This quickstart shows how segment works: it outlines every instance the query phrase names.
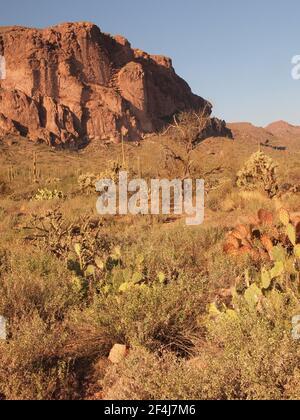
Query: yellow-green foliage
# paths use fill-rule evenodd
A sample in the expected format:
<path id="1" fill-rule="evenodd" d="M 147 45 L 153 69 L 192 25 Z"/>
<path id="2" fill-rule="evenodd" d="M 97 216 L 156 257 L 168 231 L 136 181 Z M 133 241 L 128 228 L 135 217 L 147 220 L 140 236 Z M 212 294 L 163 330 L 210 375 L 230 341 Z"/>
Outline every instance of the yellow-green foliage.
<path id="1" fill-rule="evenodd" d="M 300 274 L 300 249 L 297 243 L 296 229 L 290 222 L 290 214 L 282 208 L 279 213 L 279 219 L 285 233 L 283 242 L 274 246 L 269 242 L 269 250 L 272 261 L 268 264 L 262 262 L 258 270 L 247 270 L 241 282 L 234 287 L 231 291 L 232 298 L 229 305 L 222 305 L 211 304 L 209 312 L 209 339 L 224 349 L 219 355 L 219 359 L 214 359 L 212 366 L 219 369 L 218 375 L 226 391 L 225 398 L 266 399 L 299 398 L 300 387 L 298 366 L 299 358 L 297 335 L 292 334 L 294 316 L 298 316 L 300 312 L 300 292 L 299 288 Z M 224 378 L 230 373 L 229 380 Z"/>
<path id="2" fill-rule="evenodd" d="M 277 166 L 272 159 L 263 153 L 264 152 L 259 151 L 251 156 L 249 160 L 245 164 L 243 168 L 238 172 L 237 177 L 237 183 L 238 187 L 248 190 L 261 190 L 266 192 L 271 197 L 277 194 L 278 189 L 277 170 Z"/>
<path id="3" fill-rule="evenodd" d="M 95 192 L 96 190 L 96 183 L 100 178 L 96 175 L 92 173 L 85 173 L 87 174 L 80 175 L 78 178 L 78 184 L 81 192 L 88 193 Z"/>
<path id="4" fill-rule="evenodd" d="M 262 308 L 254 307 L 253 302 L 262 297 L 256 290 L 252 290 L 248 297 L 236 302 L 236 311 L 229 310 L 213 319 L 207 324 L 208 330 L 207 341 L 217 349 L 214 357 L 210 359 L 210 363 L 205 375 L 210 374 L 211 381 L 207 380 L 207 387 L 209 395 L 213 398 L 258 400 L 271 399 L 277 400 L 295 398 L 299 399 L 300 385 L 299 368 L 299 344 L 293 339 L 291 322 L 295 306 L 288 303 L 291 294 L 273 291 L 264 302 L 262 298 Z"/>
<path id="5" fill-rule="evenodd" d="M 50 190 L 47 188 L 43 188 L 45 189 L 39 189 L 35 195 L 34 198 L 35 201 L 42 201 L 59 200 L 64 198 L 64 195 L 62 191 L 54 190 Z"/>
<path id="6" fill-rule="evenodd" d="M 93 173 L 89 173 L 83 174 L 78 177 L 78 185 L 81 192 L 88 194 L 96 192 L 96 185 L 97 181 L 104 179 L 109 179 L 117 182 L 119 172 L 122 170 L 122 166 L 117 162 L 113 161 L 109 161 L 108 168 L 98 174 Z"/>

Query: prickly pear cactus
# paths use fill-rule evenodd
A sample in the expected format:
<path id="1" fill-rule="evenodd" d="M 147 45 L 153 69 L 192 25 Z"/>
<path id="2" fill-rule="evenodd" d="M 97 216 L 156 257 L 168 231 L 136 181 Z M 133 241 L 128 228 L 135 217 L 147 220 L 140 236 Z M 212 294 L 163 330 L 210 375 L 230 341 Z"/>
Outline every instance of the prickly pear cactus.
<path id="1" fill-rule="evenodd" d="M 262 209 L 258 213 L 257 218 L 253 218 L 251 225 L 239 225 L 227 235 L 223 250 L 227 255 L 236 256 L 248 255 L 253 259 L 257 261 L 284 261 L 287 255 L 294 249 L 296 253 L 300 255 L 300 221 L 296 218 L 292 218 L 289 212 L 284 209 L 280 209 L 276 215 L 266 210 Z"/>
<path id="2" fill-rule="evenodd" d="M 251 156 L 242 169 L 238 172 L 237 177 L 237 186 L 243 189 L 250 190 L 260 190 L 265 191 L 271 198 L 277 194 L 279 188 L 277 176 L 277 166 L 272 159 L 263 153 L 264 152 L 259 151 Z"/>

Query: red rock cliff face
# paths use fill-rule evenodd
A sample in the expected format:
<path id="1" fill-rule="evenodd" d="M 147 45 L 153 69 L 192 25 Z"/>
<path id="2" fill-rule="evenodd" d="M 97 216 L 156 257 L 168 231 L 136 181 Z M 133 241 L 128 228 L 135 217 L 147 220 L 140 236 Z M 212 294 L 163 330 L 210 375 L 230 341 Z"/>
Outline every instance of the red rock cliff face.
<path id="1" fill-rule="evenodd" d="M 142 134 L 152 132 L 162 128 L 166 120 L 179 111 L 190 109 L 206 109 L 211 113 L 211 105 L 203 99 L 193 94 L 186 82 L 176 75 L 170 59 L 160 56 L 151 56 L 142 51 L 133 49 L 127 40 L 119 36 L 115 37 L 102 33 L 98 27 L 89 23 L 69 23 L 42 30 L 18 27 L 0 28 L 0 54 L 6 58 L 6 80 L 0 80 L 0 133 L 11 132 L 18 132 L 34 141 L 44 141 L 52 145 L 64 143 L 68 144 L 102 140 L 119 141 L 122 134 L 126 140 L 135 140 L 140 138 Z"/>

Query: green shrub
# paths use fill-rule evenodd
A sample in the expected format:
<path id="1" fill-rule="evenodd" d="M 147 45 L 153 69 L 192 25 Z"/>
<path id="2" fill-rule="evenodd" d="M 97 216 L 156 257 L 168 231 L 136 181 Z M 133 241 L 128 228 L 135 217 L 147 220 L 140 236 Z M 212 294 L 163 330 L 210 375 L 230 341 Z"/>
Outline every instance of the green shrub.
<path id="1" fill-rule="evenodd" d="M 19 319 L 29 316 L 36 311 L 46 321 L 50 321 L 61 318 L 70 306 L 80 303 L 72 284 L 70 272 L 54 257 L 45 252 L 38 251 L 33 249 L 30 250 L 30 259 L 21 249 L 16 252 L 6 254 L 0 274 L 0 313 L 5 316 L 10 320 L 17 323 Z"/>
<path id="2" fill-rule="evenodd" d="M 56 327 L 50 326 L 40 318 L 37 312 L 32 312 L 31 317 L 20 319 L 19 325 L 11 331 L 11 337 L 8 342 L 0 342 L 0 399 L 15 400 L 32 400 L 57 399 L 70 398 L 75 395 L 76 386 L 73 382 L 74 378 L 69 371 L 70 362 L 68 359 L 64 360 L 57 357 L 64 345 L 65 333 Z"/>
<path id="3" fill-rule="evenodd" d="M 209 330 L 207 339 L 211 345 L 215 346 L 219 351 L 214 357 L 209 360 L 209 366 L 206 373 L 212 379 L 207 383 L 208 391 L 208 398 L 225 399 L 247 399 L 251 400 L 272 399 L 285 399 L 294 398 L 295 394 L 299 398 L 300 387 L 298 366 L 300 361 L 299 357 L 298 344 L 292 337 L 292 311 L 287 309 L 285 300 L 289 297 L 275 294 L 268 301 L 268 311 L 264 313 L 254 311 L 245 300 L 239 303 L 238 312 L 228 311 L 210 322 L 208 326 Z M 290 387 L 293 382 L 295 388 Z"/>

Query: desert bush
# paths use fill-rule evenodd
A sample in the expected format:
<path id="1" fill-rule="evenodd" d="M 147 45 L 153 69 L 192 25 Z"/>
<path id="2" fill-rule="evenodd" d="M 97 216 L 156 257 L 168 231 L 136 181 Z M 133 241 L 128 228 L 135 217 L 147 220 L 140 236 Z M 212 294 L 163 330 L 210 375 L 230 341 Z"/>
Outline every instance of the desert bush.
<path id="1" fill-rule="evenodd" d="M 243 189 L 250 190 L 260 190 L 265 191 L 272 198 L 278 191 L 277 165 L 274 163 L 272 159 L 263 153 L 264 152 L 259 151 L 251 156 L 244 166 L 237 175 L 237 186 Z"/>
<path id="2" fill-rule="evenodd" d="M 259 293 L 255 286 L 242 296 L 236 296 L 234 310 L 229 309 L 222 313 L 216 314 L 212 311 L 213 320 L 208 323 L 208 332 L 207 339 L 209 343 L 221 350 L 210 359 L 206 374 L 211 378 L 207 383 L 208 397 L 219 399 L 246 399 L 251 400 L 272 399 L 276 400 L 280 399 L 299 398 L 300 387 L 298 366 L 299 362 L 298 343 L 292 338 L 292 317 L 297 307 L 289 302 L 291 295 L 290 291 L 282 292 L 272 291 L 261 304 L 265 309 L 260 308 L 256 297 Z"/>
<path id="3" fill-rule="evenodd" d="M 112 294 L 119 294 L 137 286 L 154 286 L 158 284 L 169 284 L 185 276 L 191 278 L 201 278 L 208 286 L 214 283 L 220 287 L 224 279 L 230 276 L 232 266 L 222 259 L 220 264 L 209 264 L 208 260 L 213 258 L 220 259 L 221 247 L 217 245 L 224 236 L 224 229 L 215 228 L 209 229 L 199 229 L 199 231 L 193 231 L 183 227 L 174 227 L 166 234 L 158 230 L 153 231 L 151 235 L 146 231 L 141 234 L 138 242 L 134 234 L 122 240 L 118 237 L 111 239 L 111 244 L 120 242 L 123 246 L 117 245 L 107 247 L 105 252 L 102 248 L 102 254 L 98 251 L 97 256 L 92 259 L 86 259 L 84 249 L 79 243 L 75 245 L 78 260 L 70 260 L 75 270 L 78 282 L 86 290 L 87 284 L 86 280 L 89 279 L 89 292 L 93 291 L 97 293 Z M 220 271 L 224 277 L 215 282 L 216 276 L 212 276 L 216 266 L 220 267 Z M 235 272 L 242 269 L 237 263 Z"/>
<path id="4" fill-rule="evenodd" d="M 279 218 L 281 229 L 273 227 L 273 217 L 270 213 L 261 211 L 259 215 L 262 223 L 273 228 L 273 234 L 278 235 L 276 239 L 265 235 L 259 238 L 271 262 L 262 264 L 259 270 L 246 273 L 244 282 L 231 289 L 232 297 L 231 303 L 224 309 L 224 304 L 219 307 L 213 304 L 210 309 L 211 319 L 208 324 L 208 341 L 222 350 L 211 362 L 209 370 L 213 368 L 211 374 L 213 379 L 209 385 L 211 392 L 216 377 L 220 386 L 215 397 L 234 399 L 282 399 L 299 397 L 300 386 L 298 365 L 299 361 L 298 343 L 299 329 L 297 324 L 293 324 L 292 320 L 299 312 L 299 292 L 298 283 L 299 277 L 300 247 L 297 243 L 297 231 L 290 221 L 290 214 L 283 208 L 279 213 Z M 241 225 L 236 231 L 241 237 L 243 230 Z"/>
<path id="5" fill-rule="evenodd" d="M 224 209 L 224 201 L 225 201 L 224 197 L 227 197 L 232 191 L 233 187 L 232 183 L 230 179 L 209 179 L 204 176 L 203 177 L 205 181 L 205 188 L 207 195 L 206 203 L 206 207 L 214 211 L 219 211 Z"/>
<path id="6" fill-rule="evenodd" d="M 80 336 L 78 329 L 74 332 L 68 323 L 70 310 L 84 308 L 81 295 L 75 286 L 70 271 L 54 256 L 45 251 L 27 247 L 27 251 L 30 252 L 30 260 L 23 250 L 15 244 L 13 249 L 0 252 L 0 313 L 8 320 L 7 341 L 0 341 L 0 399 L 53 399 L 78 398 L 83 395 L 84 390 L 78 391 L 78 379 L 75 367 L 78 359 L 82 358 L 88 369 L 90 355 L 79 351 L 85 346 L 85 337 Z M 97 354 L 102 351 L 100 346 Z M 76 343 L 79 335 L 80 342 Z M 75 341 L 73 334 L 77 337 Z"/>
<path id="7" fill-rule="evenodd" d="M 50 252 L 60 258 L 67 259 L 70 252 L 74 250 L 74 245 L 79 242 L 89 254 L 90 258 L 94 258 L 97 253 L 97 247 L 100 251 L 105 244 L 100 235 L 101 224 L 99 219 L 93 219 L 89 216 L 81 217 L 77 219 L 70 220 L 66 219 L 58 208 L 56 208 L 41 215 L 34 214 L 23 228 L 26 233 L 25 240 L 37 246 L 44 247 Z"/>
<path id="8" fill-rule="evenodd" d="M 194 346 L 193 341 L 200 332 L 197 326 L 197 319 L 201 312 L 205 312 L 206 305 L 203 300 L 202 290 L 203 288 L 201 280 L 183 278 L 167 285 L 158 283 L 151 286 L 142 285 L 133 287 L 126 291 L 118 294 L 100 294 L 84 313 L 73 312 L 78 325 L 91 325 L 100 332 L 105 331 L 107 341 L 111 343 L 123 343 L 130 346 L 141 345 L 153 350 L 160 348 L 164 348 L 179 354 L 186 354 L 193 353 Z"/>
<path id="9" fill-rule="evenodd" d="M 290 329 L 290 321 L 286 324 L 287 316 L 280 309 L 272 319 L 264 318 L 244 307 L 240 307 L 240 314 L 236 317 L 229 313 L 222 317 L 210 321 L 207 325 L 207 344 L 198 347 L 198 356 L 188 361 L 169 353 L 151 353 L 141 347 L 131 352 L 123 364 L 111 367 L 106 374 L 103 384 L 105 398 L 111 399 L 182 400 L 263 400 L 267 399 L 274 400 L 299 399 L 300 385 L 298 344 L 292 340 Z"/>
<path id="10" fill-rule="evenodd" d="M 8 400 L 30 400 L 59 399 L 70 398 L 76 394 L 76 382 L 69 369 L 71 365 L 71 360 L 65 359 L 60 359 L 58 356 L 64 345 L 65 333 L 63 329 L 49 324 L 41 319 L 37 312 L 32 311 L 31 316 L 27 317 L 21 318 L 18 325 L 14 325 L 9 342 L 0 342 L 0 398 Z"/>
<path id="11" fill-rule="evenodd" d="M 243 191 L 235 189 L 228 193 L 223 200 L 219 199 L 217 205 L 222 211 L 227 212 L 242 211 L 244 215 L 248 215 L 256 213 L 262 208 L 273 211 L 275 204 L 272 199 L 271 201 L 266 193 L 258 191 Z"/>
<path id="12" fill-rule="evenodd" d="M 79 300 L 73 287 L 70 273 L 55 257 L 48 254 L 47 252 L 30 249 L 31 257 L 29 260 L 23 252 L 21 248 L 13 252 L 2 254 L 0 269 L 0 313 L 8 318 L 11 327 L 14 323 L 18 323 L 20 319 L 28 316 L 32 313 L 37 312 L 41 318 L 48 322 L 51 322 L 62 318 L 70 307 L 79 303 Z"/>
<path id="13" fill-rule="evenodd" d="M 92 173 L 85 173 L 87 174 L 83 174 L 78 177 L 78 185 L 81 192 L 87 194 L 96 192 L 96 184 L 97 182 L 100 178 L 96 175 Z"/>
<path id="14" fill-rule="evenodd" d="M 46 188 L 42 189 L 39 189 L 33 198 L 33 200 L 38 201 L 42 201 L 59 200 L 64 198 L 64 195 L 62 191 L 58 191 L 57 189 L 53 190 L 50 190 Z"/>
<path id="15" fill-rule="evenodd" d="M 8 320 L 7 341 L 0 341 L 0 399 L 54 399 L 69 398 L 77 392 L 73 372 L 68 371 L 72 363 L 68 357 L 63 357 L 65 343 L 69 333 L 64 326 L 64 320 L 71 308 L 80 306 L 80 297 L 72 285 L 70 273 L 56 258 L 43 251 L 27 248 L 30 253 L 30 258 L 23 252 L 23 248 L 15 244 L 11 250 L 5 250 L 0 253 L 0 313 Z"/>
<path id="16" fill-rule="evenodd" d="M 141 253 L 144 258 L 144 266 L 149 280 L 156 278 L 159 272 L 164 272 L 167 281 L 176 280 L 178 276 L 186 274 L 195 277 L 206 271 L 207 256 L 211 250 L 216 250 L 217 245 L 224 237 L 225 233 L 225 229 L 221 228 L 210 228 L 206 229 L 202 227 L 198 229 L 191 229 L 178 225 L 168 227 L 168 231 L 162 231 L 159 226 L 150 233 L 146 231 L 144 236 L 141 236 L 138 242 L 135 241 L 126 253 L 126 258 L 129 264 L 133 264 L 134 261 Z"/>

